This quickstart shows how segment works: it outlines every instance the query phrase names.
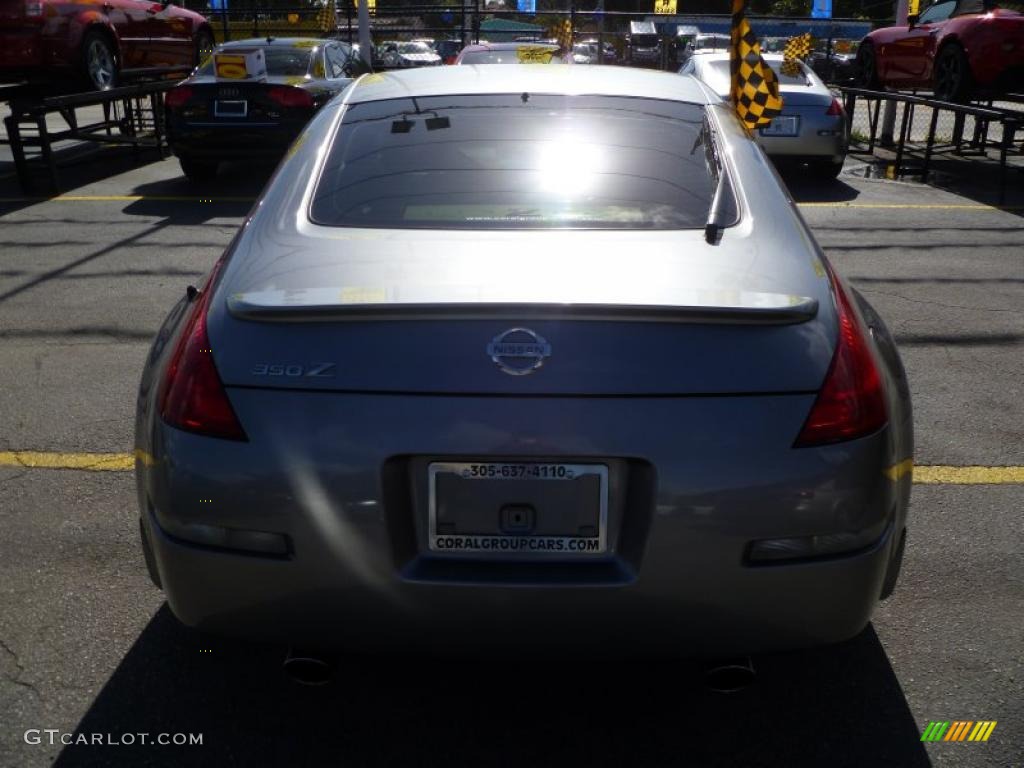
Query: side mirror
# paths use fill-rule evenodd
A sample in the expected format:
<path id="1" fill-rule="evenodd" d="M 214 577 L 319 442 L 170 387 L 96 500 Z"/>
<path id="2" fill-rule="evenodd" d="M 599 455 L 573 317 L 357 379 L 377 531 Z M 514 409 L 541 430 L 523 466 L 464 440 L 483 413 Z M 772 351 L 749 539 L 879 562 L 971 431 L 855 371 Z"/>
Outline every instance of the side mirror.
<path id="1" fill-rule="evenodd" d="M 915 27 L 919 21 L 919 14 L 910 14 L 907 18 L 908 27 L 911 28 Z"/>

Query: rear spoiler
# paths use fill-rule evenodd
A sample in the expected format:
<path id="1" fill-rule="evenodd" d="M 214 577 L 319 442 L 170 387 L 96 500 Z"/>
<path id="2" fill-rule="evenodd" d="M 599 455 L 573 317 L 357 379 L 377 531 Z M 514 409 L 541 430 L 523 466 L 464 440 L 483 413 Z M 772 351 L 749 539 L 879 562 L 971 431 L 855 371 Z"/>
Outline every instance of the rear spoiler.
<path id="1" fill-rule="evenodd" d="M 692 301 L 670 305 L 644 305 L 626 304 L 462 301 L 421 303 L 417 302 L 389 301 L 374 291 L 359 295 L 336 289 L 311 289 L 294 291 L 278 290 L 231 294 L 227 301 L 229 312 L 239 319 L 270 322 L 379 321 L 403 321 L 437 319 L 553 319 L 759 325 L 788 325 L 806 322 L 817 316 L 818 300 L 814 298 L 784 294 L 736 291 L 695 293 Z"/>

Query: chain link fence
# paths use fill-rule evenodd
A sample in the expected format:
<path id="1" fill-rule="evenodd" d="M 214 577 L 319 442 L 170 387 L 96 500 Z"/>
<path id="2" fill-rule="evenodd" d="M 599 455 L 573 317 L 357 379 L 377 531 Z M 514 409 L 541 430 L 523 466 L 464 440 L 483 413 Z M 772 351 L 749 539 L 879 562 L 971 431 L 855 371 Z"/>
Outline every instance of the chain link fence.
<path id="1" fill-rule="evenodd" d="M 451 5 L 431 4 L 370 8 L 370 25 L 374 69 L 401 67 L 398 49 L 436 52 L 428 63 L 451 63 L 463 46 L 481 42 L 556 42 L 555 27 L 568 19 L 572 29 L 572 58 L 576 64 L 640 66 L 676 72 L 694 50 L 727 50 L 731 19 L 729 15 L 658 16 L 648 13 L 582 11 L 574 9 L 529 13 L 479 6 L 475 0 L 473 4 Z M 354 0 L 336 0 L 335 4 L 308 6 L 268 6 L 268 0 L 231 0 L 229 9 L 216 11 L 189 1 L 185 4 L 209 16 L 218 41 L 271 37 L 330 37 L 358 45 L 358 6 Z M 750 16 L 751 24 L 761 37 L 764 52 L 780 52 L 788 38 L 810 31 L 814 48 L 806 63 L 827 83 L 838 86 L 855 84 L 857 73 L 856 59 L 859 40 L 875 25 L 885 26 L 890 21 L 828 20 Z M 983 138 L 988 126 L 969 116 L 965 120 L 943 110 L 934 122 L 934 144 L 970 147 L 972 139 Z M 851 123 L 852 145 L 867 145 L 873 129 L 877 135 L 885 124 L 867 107 L 857 110 Z M 911 145 L 927 143 L 933 124 L 928 107 L 916 106 L 904 140 Z M 1018 102 L 984 102 L 999 109 L 1024 111 L 1024 97 Z M 895 132 L 898 138 L 907 104 L 896 104 Z"/>
<path id="2" fill-rule="evenodd" d="M 375 48 L 386 43 L 420 41 L 455 52 L 464 45 L 481 42 L 554 41 L 554 26 L 565 20 L 571 21 L 575 63 L 634 65 L 676 71 L 692 49 L 723 49 L 728 43 L 730 17 L 726 14 L 694 16 L 657 16 L 647 13 L 584 11 L 573 9 L 528 13 L 473 5 L 416 5 L 370 9 L 370 32 Z M 339 0 L 332 6 L 268 7 L 265 0 L 233 0 L 227 10 L 211 9 L 189 1 L 185 5 L 210 17 L 218 42 L 257 37 L 331 37 L 358 44 L 358 7 L 353 0 Z M 787 38 L 809 30 L 815 38 L 814 68 L 828 79 L 849 77 L 849 61 L 843 57 L 871 27 L 870 21 L 751 17 L 753 27 L 763 34 L 765 50 L 779 51 Z"/>

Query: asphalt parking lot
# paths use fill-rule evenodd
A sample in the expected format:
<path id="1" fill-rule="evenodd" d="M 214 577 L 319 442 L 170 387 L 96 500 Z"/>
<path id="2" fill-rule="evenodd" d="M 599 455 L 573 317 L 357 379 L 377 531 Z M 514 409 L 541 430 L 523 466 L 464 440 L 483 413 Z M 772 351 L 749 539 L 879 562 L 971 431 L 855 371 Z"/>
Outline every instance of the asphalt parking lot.
<path id="1" fill-rule="evenodd" d="M 99 149 L 64 172 L 65 194 L 51 199 L 23 197 L 0 154 L 0 633 L 0 764 L 6 765 L 447 765 L 828 766 L 1020 766 L 1024 749 L 1024 321 L 1024 191 L 1019 183 L 1003 208 L 992 208 L 983 183 L 970 195 L 846 174 L 837 182 L 809 185 L 790 180 L 803 214 L 833 262 L 884 315 L 900 346 L 914 395 L 918 467 L 902 581 L 863 634 L 842 646 L 754 659 L 757 680 L 736 694 L 707 691 L 699 664 L 637 658 L 597 664 L 565 660 L 536 665 L 505 658 L 442 662 L 427 656 L 341 659 L 334 682 L 321 689 L 298 688 L 281 674 L 283 649 L 201 637 L 179 626 L 146 576 L 138 545 L 133 476 L 120 457 L 131 451 L 135 390 L 149 342 L 167 310 L 189 283 L 197 283 L 227 244 L 271 169 L 232 167 L 209 188 L 197 189 L 182 179 L 176 162 Z M 27 743 L 29 728 L 126 741 L 123 734 L 202 733 L 202 746 L 94 744 Z M 995 720 L 998 724 L 987 743 L 921 743 L 920 734 L 931 720 Z"/>

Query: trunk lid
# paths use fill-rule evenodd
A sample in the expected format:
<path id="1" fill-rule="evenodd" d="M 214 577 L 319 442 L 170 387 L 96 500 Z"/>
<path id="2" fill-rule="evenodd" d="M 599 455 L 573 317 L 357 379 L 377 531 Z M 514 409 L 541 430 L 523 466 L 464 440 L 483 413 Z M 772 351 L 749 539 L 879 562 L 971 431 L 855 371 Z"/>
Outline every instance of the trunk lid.
<path id="1" fill-rule="evenodd" d="M 836 328 L 827 283 L 816 259 L 784 258 L 735 229 L 726 232 L 721 246 L 707 246 L 702 231 L 644 232 L 470 232 L 362 230 L 314 226 L 305 222 L 297 234 L 249 251 L 262 237 L 245 231 L 214 300 L 209 331 L 217 366 L 226 385 L 374 392 L 476 394 L 624 395 L 680 395 L 812 392 L 820 386 L 830 361 Z"/>

